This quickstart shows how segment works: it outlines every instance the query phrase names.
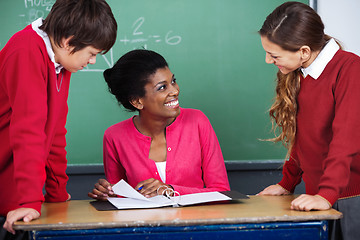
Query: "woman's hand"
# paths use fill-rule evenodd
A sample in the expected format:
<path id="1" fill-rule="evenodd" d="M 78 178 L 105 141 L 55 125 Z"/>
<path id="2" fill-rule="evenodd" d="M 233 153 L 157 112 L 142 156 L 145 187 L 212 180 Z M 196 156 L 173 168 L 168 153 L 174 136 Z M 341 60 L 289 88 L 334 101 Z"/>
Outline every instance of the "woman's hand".
<path id="1" fill-rule="evenodd" d="M 330 204 L 327 200 L 322 197 L 318 195 L 314 195 L 302 194 L 291 202 L 291 209 L 296 210 L 302 211 L 319 210 L 327 210 L 331 208 Z"/>
<path id="2" fill-rule="evenodd" d="M 276 184 L 275 185 L 271 185 L 269 186 L 259 193 L 256 195 L 286 195 L 290 195 L 291 193 L 280 186 L 281 185 Z"/>
<path id="3" fill-rule="evenodd" d="M 103 179 L 99 179 L 97 183 L 95 184 L 95 188 L 90 192 L 88 194 L 89 197 L 100 200 L 107 200 L 107 197 L 116 197 L 117 195 L 113 193 L 112 186 L 107 180 Z"/>
<path id="4" fill-rule="evenodd" d="M 157 191 L 159 188 L 159 194 L 163 194 L 166 189 L 172 189 L 172 187 L 156 179 L 152 178 L 151 178 L 138 183 L 138 185 L 134 188 L 137 190 L 143 195 L 148 198 L 151 197 L 157 196 L 158 195 L 158 191 Z"/>

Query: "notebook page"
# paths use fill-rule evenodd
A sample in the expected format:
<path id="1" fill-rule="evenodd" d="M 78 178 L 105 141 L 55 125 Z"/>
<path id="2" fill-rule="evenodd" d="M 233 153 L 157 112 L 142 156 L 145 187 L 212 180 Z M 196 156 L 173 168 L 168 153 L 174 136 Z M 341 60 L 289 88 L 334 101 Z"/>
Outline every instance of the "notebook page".
<path id="1" fill-rule="evenodd" d="M 170 198 L 175 202 L 176 202 L 180 205 L 183 206 L 195 204 L 211 202 L 217 201 L 232 200 L 231 198 L 225 195 L 218 192 L 202 192 L 204 193 L 199 193 L 183 195 Z"/>
<path id="2" fill-rule="evenodd" d="M 119 182 L 112 186 L 112 188 L 115 194 L 125 197 L 130 198 L 137 199 L 145 201 L 151 201 L 133 188 L 125 181 L 123 179 L 119 181 Z"/>
<path id="3" fill-rule="evenodd" d="M 130 198 L 117 198 L 109 197 L 108 200 L 109 202 L 119 209 L 138 209 L 151 208 L 155 208 L 167 206 L 172 206 L 173 203 L 168 199 L 166 198 L 165 197 L 166 201 L 157 200 L 153 201 L 146 201 Z M 163 200 L 165 198 L 161 196 L 160 196 Z"/>

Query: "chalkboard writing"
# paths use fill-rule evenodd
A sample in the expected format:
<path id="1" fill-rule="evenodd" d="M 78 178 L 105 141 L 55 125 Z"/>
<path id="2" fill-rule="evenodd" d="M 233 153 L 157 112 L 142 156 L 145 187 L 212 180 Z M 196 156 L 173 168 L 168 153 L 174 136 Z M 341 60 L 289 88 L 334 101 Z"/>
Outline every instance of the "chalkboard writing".
<path id="1" fill-rule="evenodd" d="M 148 43 L 152 43 L 161 44 L 163 43 L 169 45 L 177 45 L 181 43 L 181 36 L 177 35 L 174 35 L 173 31 L 171 30 L 168 31 L 165 36 L 163 36 L 156 34 L 147 34 L 143 31 L 142 27 L 145 23 L 145 17 L 138 17 L 132 25 L 132 31 L 130 35 L 127 33 L 122 34 L 120 29 L 118 43 L 119 41 L 120 46 L 122 45 L 133 49 L 137 48 L 140 43 L 144 49 L 148 49 Z M 96 66 L 89 65 L 81 71 L 93 71 L 103 72 L 107 68 L 111 68 L 114 64 L 113 49 L 111 49 L 108 55 L 102 55 L 103 59 L 106 63 L 105 68 L 104 69 L 94 68 Z"/>

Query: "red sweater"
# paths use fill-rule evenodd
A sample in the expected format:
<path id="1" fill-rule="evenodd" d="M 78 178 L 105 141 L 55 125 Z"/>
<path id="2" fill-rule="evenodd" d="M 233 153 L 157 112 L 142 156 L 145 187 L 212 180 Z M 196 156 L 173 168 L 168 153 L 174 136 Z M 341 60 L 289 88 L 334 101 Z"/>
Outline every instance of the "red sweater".
<path id="1" fill-rule="evenodd" d="M 328 200 L 333 205 L 337 199 L 360 195 L 360 88 L 360 58 L 352 53 L 339 50 L 325 68 L 319 78 L 315 80 L 309 74 L 305 79 L 301 76 L 301 87 L 298 97 L 297 130 L 295 143 L 290 160 L 285 163 L 283 171 L 283 178 L 279 184 L 292 193 L 297 184 L 303 179 L 305 184 L 307 194 L 313 195 L 318 194 Z"/>
<path id="2" fill-rule="evenodd" d="M 8 211 L 21 207 L 33 208 L 40 212 L 41 204 L 44 200 L 51 202 L 68 200 L 66 185 L 68 178 L 65 172 L 67 163 L 65 147 L 66 143 L 65 136 L 66 132 L 65 125 L 67 113 L 67 102 L 70 73 L 64 70 L 56 77 L 54 64 L 49 57 L 43 39 L 28 25 L 25 29 L 15 34 L 0 52 L 0 157 L 0 182 L 2 186 L 0 193 L 0 215 L 5 216 Z M 42 191 L 45 183 L 45 198 Z"/>

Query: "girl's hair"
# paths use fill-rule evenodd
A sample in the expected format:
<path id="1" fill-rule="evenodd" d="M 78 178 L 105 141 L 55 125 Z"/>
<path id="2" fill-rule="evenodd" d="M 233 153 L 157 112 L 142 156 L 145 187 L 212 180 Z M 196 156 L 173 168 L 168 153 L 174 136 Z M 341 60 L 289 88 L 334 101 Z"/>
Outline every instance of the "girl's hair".
<path id="1" fill-rule="evenodd" d="M 305 45 L 309 46 L 312 51 L 320 51 L 326 44 L 332 38 L 324 33 L 324 25 L 320 17 L 312 8 L 305 4 L 297 2 L 286 2 L 278 7 L 268 16 L 259 32 L 261 36 L 278 45 L 285 50 L 295 52 Z M 284 75 L 278 70 L 277 77 L 276 96 L 274 102 L 269 111 L 269 114 L 272 120 L 272 125 L 276 137 L 268 140 L 275 142 L 282 142 L 284 146 L 288 149 L 288 157 L 295 141 L 296 129 L 297 97 L 300 87 L 300 82 L 299 69 Z M 276 133 L 278 129 L 279 134 Z"/>
<path id="2" fill-rule="evenodd" d="M 109 51 L 115 42 L 117 33 L 117 23 L 109 6 L 105 0 L 57 0 L 46 18 L 40 28 L 41 29 L 54 39 L 54 44 L 61 46 L 62 39 L 72 37 L 69 43 L 69 45 L 74 47 L 72 53 L 80 50 L 88 46 L 94 46 L 96 49 L 103 50 L 103 54 Z"/>
<path id="3" fill-rule="evenodd" d="M 104 78 L 108 85 L 109 90 L 116 98 L 119 104 L 130 111 L 136 111 L 137 109 L 131 103 L 131 101 L 145 96 L 145 86 L 149 81 L 151 76 L 156 73 L 156 70 L 168 67 L 166 60 L 159 54 L 153 51 L 141 49 L 143 50 L 134 50 L 127 53 L 120 58 L 113 67 L 104 71 Z"/>

